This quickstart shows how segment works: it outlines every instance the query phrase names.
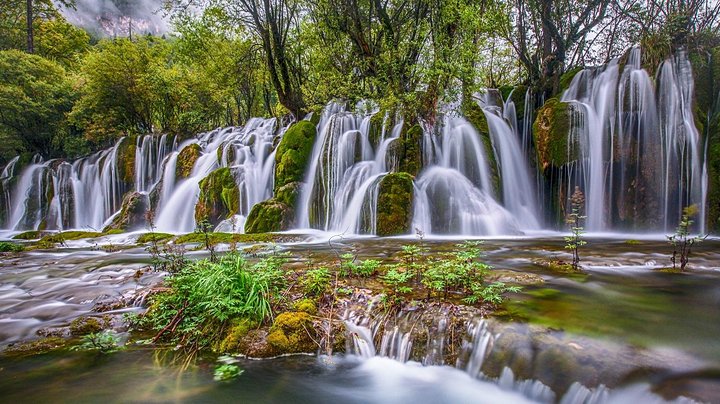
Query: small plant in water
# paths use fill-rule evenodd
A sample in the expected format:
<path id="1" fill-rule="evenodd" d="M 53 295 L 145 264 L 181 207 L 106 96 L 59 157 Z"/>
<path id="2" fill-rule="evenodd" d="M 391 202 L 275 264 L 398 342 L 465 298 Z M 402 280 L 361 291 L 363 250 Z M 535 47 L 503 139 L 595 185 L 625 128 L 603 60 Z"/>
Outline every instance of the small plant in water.
<path id="1" fill-rule="evenodd" d="M 489 285 L 484 285 L 481 283 L 473 283 L 471 286 L 472 293 L 463 299 L 464 302 L 468 304 L 475 304 L 481 301 L 490 303 L 496 305 L 501 304 L 503 300 L 503 294 L 509 292 L 516 293 L 521 291 L 523 287 L 517 286 L 507 286 L 502 282 L 495 282 Z"/>
<path id="2" fill-rule="evenodd" d="M 677 268 L 679 258 L 679 270 L 684 271 L 688 263 L 692 247 L 696 244 L 698 244 L 707 238 L 707 235 L 703 236 L 691 236 L 690 231 L 694 222 L 692 219 L 697 213 L 697 205 L 692 205 L 683 209 L 683 215 L 674 235 L 667 236 L 668 242 L 672 245 L 673 249 L 671 260 L 673 265 L 673 271 Z"/>
<path id="3" fill-rule="evenodd" d="M 571 235 L 565 237 L 566 249 L 571 250 L 573 257 L 572 264 L 573 270 L 578 271 L 580 260 L 579 249 L 588 243 L 582 239 L 583 231 L 582 222 L 586 217 L 581 214 L 585 201 L 584 195 L 577 185 L 570 199 L 571 203 L 571 211 L 566 218 L 566 222 L 570 227 Z"/>
<path id="4" fill-rule="evenodd" d="M 72 350 L 79 351 L 98 351 L 102 353 L 108 353 L 117 351 L 123 348 L 119 345 L 120 339 L 118 334 L 111 330 L 106 330 L 98 333 L 91 333 L 84 336 L 83 337 L 80 344 L 71 348 Z"/>
<path id="5" fill-rule="evenodd" d="M 232 364 L 223 364 L 215 368 L 214 375 L 214 381 L 227 381 L 236 378 L 241 375 L 244 371 L 239 366 Z"/>

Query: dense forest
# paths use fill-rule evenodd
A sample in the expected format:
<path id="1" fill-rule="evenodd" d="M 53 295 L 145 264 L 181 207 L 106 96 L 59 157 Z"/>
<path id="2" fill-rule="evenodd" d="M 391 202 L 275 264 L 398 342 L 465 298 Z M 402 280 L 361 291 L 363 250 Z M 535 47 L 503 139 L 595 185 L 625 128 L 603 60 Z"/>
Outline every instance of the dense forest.
<path id="1" fill-rule="evenodd" d="M 74 1 L 8 0 L 0 6 L 0 165 L 21 152 L 39 153 L 46 157 L 75 157 L 108 146 L 125 134 L 162 133 L 189 135 L 221 126 L 240 125 L 255 115 L 299 119 L 336 98 L 351 102 L 372 98 L 382 109 L 398 111 L 408 118 L 432 122 L 440 109 L 458 107 L 459 101 L 482 88 L 524 85 L 532 89 L 538 105 L 568 85 L 568 78 L 581 67 L 603 64 L 639 44 L 643 49 L 643 64 L 651 69 L 680 46 L 702 56 L 720 43 L 720 3 L 710 0 L 451 0 L 378 1 L 374 0 L 188 0 L 159 2 L 156 12 L 171 22 L 171 29 L 161 37 L 129 19 L 117 21 L 112 34 L 82 29 L 68 22 L 61 11 L 73 12 Z M 124 11 L 147 5 L 140 1 L 126 0 L 117 8 Z"/>

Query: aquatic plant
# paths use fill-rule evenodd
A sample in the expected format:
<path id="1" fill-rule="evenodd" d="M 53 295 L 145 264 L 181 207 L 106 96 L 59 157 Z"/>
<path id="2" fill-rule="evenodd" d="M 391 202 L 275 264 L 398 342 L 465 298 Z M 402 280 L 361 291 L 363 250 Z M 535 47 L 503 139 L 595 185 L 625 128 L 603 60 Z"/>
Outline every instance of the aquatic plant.
<path id="1" fill-rule="evenodd" d="M 239 366 L 232 364 L 223 364 L 215 368 L 214 375 L 214 381 L 227 381 L 236 378 L 241 375 L 244 371 Z"/>
<path id="2" fill-rule="evenodd" d="M 470 304 L 475 304 L 479 302 L 487 302 L 496 305 L 503 303 L 503 294 L 509 292 L 516 293 L 521 291 L 523 287 L 517 286 L 508 286 L 502 282 L 494 282 L 494 283 L 487 285 L 480 283 L 473 283 L 471 286 L 471 294 L 463 299 L 463 302 Z"/>
<path id="3" fill-rule="evenodd" d="M 105 330 L 101 332 L 93 332 L 82 337 L 80 344 L 72 347 L 71 349 L 77 351 L 98 351 L 102 353 L 108 353 L 115 352 L 122 349 L 120 345 L 120 338 L 118 334 L 111 330 Z"/>

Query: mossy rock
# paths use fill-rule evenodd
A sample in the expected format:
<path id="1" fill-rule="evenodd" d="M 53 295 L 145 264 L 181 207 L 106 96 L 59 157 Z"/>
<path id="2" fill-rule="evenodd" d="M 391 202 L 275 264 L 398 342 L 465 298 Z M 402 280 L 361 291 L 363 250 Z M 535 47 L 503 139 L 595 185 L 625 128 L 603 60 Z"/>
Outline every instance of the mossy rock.
<path id="1" fill-rule="evenodd" d="M 23 245 L 11 242 L 4 242 L 0 241 L 0 253 L 19 252 L 23 251 L 25 249 Z"/>
<path id="2" fill-rule="evenodd" d="M 242 318 L 238 319 L 234 319 L 228 331 L 217 349 L 221 352 L 226 353 L 246 353 L 247 349 L 247 342 L 245 339 L 248 335 L 250 331 L 258 327 L 259 325 L 256 321 L 249 319 Z"/>
<path id="3" fill-rule="evenodd" d="M 108 327 L 108 324 L 106 320 L 101 320 L 97 318 L 93 317 L 78 317 L 70 323 L 69 329 L 72 336 L 82 336 L 87 335 L 93 333 L 97 333 Z"/>
<path id="4" fill-rule="evenodd" d="M 147 233 L 140 235 L 136 241 L 139 244 L 144 244 L 154 242 L 161 242 L 166 241 L 170 239 L 175 236 L 173 234 L 165 233 L 149 232 L 151 233 Z"/>
<path id="5" fill-rule="evenodd" d="M 137 192 L 129 192 L 124 196 L 120 212 L 115 216 L 110 224 L 103 229 L 103 232 L 118 231 L 128 231 L 143 227 L 145 224 L 145 215 L 149 207 L 149 199 L 147 195 Z"/>
<path id="6" fill-rule="evenodd" d="M 568 151 L 568 139 L 572 109 L 571 104 L 559 101 L 557 98 L 550 98 L 537 112 L 537 116 L 533 126 L 533 134 L 538 156 L 539 165 L 544 171 L 552 167 L 560 167 L 574 160 L 574 153 L 572 150 Z"/>
<path id="7" fill-rule="evenodd" d="M 32 230 L 34 231 L 27 231 L 16 235 L 12 237 L 12 239 L 21 240 L 36 240 L 40 239 L 45 236 L 46 236 L 51 233 L 42 231 L 38 231 Z"/>
<path id="8" fill-rule="evenodd" d="M 419 173 L 422 167 L 422 141 L 424 133 L 420 125 L 416 124 L 403 131 L 400 138 L 400 146 L 399 171 L 405 172 L 415 176 Z"/>
<path id="9" fill-rule="evenodd" d="M 281 231 L 289 229 L 294 220 L 294 212 L 291 207 L 273 198 L 269 200 L 261 202 L 253 206 L 247 218 L 245 225 L 245 233 L 249 234 Z"/>
<path id="10" fill-rule="evenodd" d="M 376 234 L 379 236 L 389 236 L 410 233 L 412 222 L 414 189 L 413 184 L 413 177 L 407 173 L 391 173 L 384 176 L 380 182 L 379 187 L 377 205 L 377 213 Z"/>
<path id="11" fill-rule="evenodd" d="M 4 352 L 5 355 L 12 356 L 27 356 L 45 353 L 63 348 L 67 346 L 69 340 L 59 337 L 48 337 L 37 340 L 12 344 L 8 346 Z"/>
<path id="12" fill-rule="evenodd" d="M 179 180 L 187 178 L 191 175 L 194 165 L 202 154 L 202 149 L 198 144 L 194 143 L 183 148 L 178 155 L 176 164 L 175 173 L 176 180 Z"/>
<path id="13" fill-rule="evenodd" d="M 312 319 L 311 315 L 305 312 L 285 312 L 278 315 L 273 324 L 267 337 L 267 341 L 274 349 L 278 354 L 299 353 L 310 353 L 317 351 L 317 346 L 313 340 L 317 340 L 316 332 L 312 324 Z"/>
<path id="14" fill-rule="evenodd" d="M 98 232 L 80 231 L 67 231 L 58 233 L 45 236 L 40 239 L 38 243 L 40 244 L 63 243 L 67 241 L 86 239 L 101 237 L 105 234 Z"/>
<path id="15" fill-rule="evenodd" d="M 239 209 L 240 196 L 240 192 L 230 168 L 225 167 L 216 170 L 211 173 L 199 183 L 200 193 L 198 201 L 195 207 L 195 217 L 197 223 L 206 220 L 214 226 L 223 220 L 228 219 L 237 213 Z"/>
<path id="16" fill-rule="evenodd" d="M 294 207 L 296 201 L 301 189 L 302 183 L 300 182 L 292 182 L 276 189 L 274 199 L 290 207 Z"/>
<path id="17" fill-rule="evenodd" d="M 282 187 L 291 183 L 303 181 L 306 168 L 312 152 L 314 142 L 317 134 L 315 125 L 308 121 L 301 121 L 292 125 L 284 134 L 276 150 L 275 160 L 276 164 L 275 171 L 275 192 Z"/>
<path id="18" fill-rule="evenodd" d="M 263 233 L 253 234 L 245 234 L 213 232 L 208 233 L 211 243 L 228 243 L 232 242 L 243 243 L 275 243 L 296 241 L 300 239 L 298 236 L 282 234 Z M 193 232 L 178 237 L 173 240 L 174 244 L 196 243 L 200 243 L 204 242 L 205 234 L 198 232 Z"/>
<path id="19" fill-rule="evenodd" d="M 135 165 L 137 136 L 126 136 L 120 140 L 117 146 L 117 162 L 118 176 L 125 186 L 125 190 L 131 189 L 135 182 Z"/>

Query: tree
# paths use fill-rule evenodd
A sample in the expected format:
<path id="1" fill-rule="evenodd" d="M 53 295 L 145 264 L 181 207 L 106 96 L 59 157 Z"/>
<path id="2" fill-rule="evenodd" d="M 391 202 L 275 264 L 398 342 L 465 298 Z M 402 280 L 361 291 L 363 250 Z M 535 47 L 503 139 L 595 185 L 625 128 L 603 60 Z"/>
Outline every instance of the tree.
<path id="1" fill-rule="evenodd" d="M 573 53 L 577 55 L 588 51 L 585 46 L 589 36 L 597 33 L 593 30 L 607 18 L 610 0 L 584 0 L 578 1 L 556 0 L 513 0 L 513 18 L 512 23 L 507 24 L 502 34 L 513 47 L 521 64 L 525 67 L 530 81 L 542 93 L 548 94 L 557 93 L 560 75 L 573 63 L 567 57 Z"/>
<path id="2" fill-rule="evenodd" d="M 15 152 L 27 151 L 38 152 L 47 157 L 57 157 L 62 149 L 56 140 L 64 135 L 67 130 L 67 114 L 72 108 L 76 98 L 72 84 L 62 66 L 39 56 L 26 54 L 15 50 L 0 51 L 0 138 L 3 144 L 15 144 Z"/>

